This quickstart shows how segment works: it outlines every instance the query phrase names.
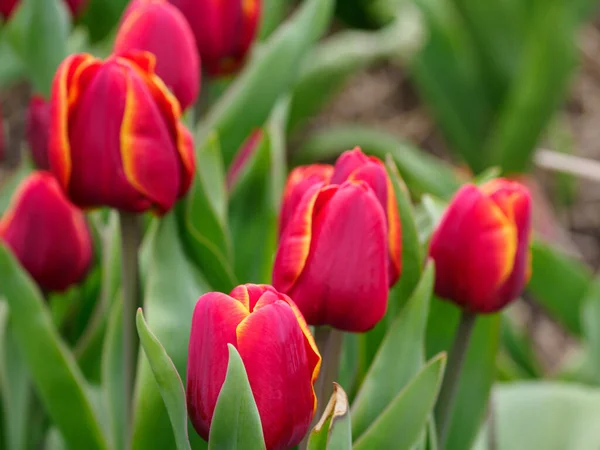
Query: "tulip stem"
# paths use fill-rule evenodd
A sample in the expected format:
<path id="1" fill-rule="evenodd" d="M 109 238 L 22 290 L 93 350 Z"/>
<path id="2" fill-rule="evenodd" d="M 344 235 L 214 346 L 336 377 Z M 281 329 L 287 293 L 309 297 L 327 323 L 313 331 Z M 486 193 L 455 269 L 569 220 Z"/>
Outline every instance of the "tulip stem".
<path id="1" fill-rule="evenodd" d="M 122 324 L 123 330 L 123 362 L 125 417 L 126 423 L 125 448 L 130 448 L 131 434 L 133 391 L 135 379 L 135 371 L 137 356 L 138 338 L 135 325 L 135 317 L 139 302 L 139 286 L 138 253 L 140 238 L 140 226 L 137 214 L 120 211 L 120 224 L 122 255 L 122 288 L 123 320 Z"/>
<path id="2" fill-rule="evenodd" d="M 474 313 L 463 310 L 460 319 L 452 347 L 449 354 L 448 363 L 435 410 L 435 415 L 438 434 L 438 446 L 439 450 L 444 450 L 451 417 L 459 384 L 460 377 L 464 360 L 469 346 L 470 337 L 477 317 Z"/>

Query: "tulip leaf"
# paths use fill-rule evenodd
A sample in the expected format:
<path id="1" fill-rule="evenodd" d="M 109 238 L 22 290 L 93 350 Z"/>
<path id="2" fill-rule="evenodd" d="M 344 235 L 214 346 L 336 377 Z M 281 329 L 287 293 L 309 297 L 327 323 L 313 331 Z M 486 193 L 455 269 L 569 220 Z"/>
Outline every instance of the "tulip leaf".
<path id="1" fill-rule="evenodd" d="M 478 316 L 474 327 L 465 359 L 458 388 L 454 410 L 461 413 L 454 414 L 450 420 L 448 436 L 446 441 L 445 450 L 462 450 L 471 448 L 487 409 L 489 395 L 496 372 L 496 357 L 499 345 L 500 327 L 500 314 Z M 431 303 L 431 307 L 428 319 L 426 347 L 427 357 L 431 356 L 443 351 L 449 351 L 452 345 L 461 310 L 449 302 L 439 300 L 434 297 Z"/>
<path id="2" fill-rule="evenodd" d="M 586 293 L 591 286 L 592 278 L 590 270 L 582 263 L 540 241 L 535 241 L 532 246 L 532 276 L 527 289 L 534 297 L 550 314 L 556 320 L 577 336 L 581 335 L 580 313 Z"/>
<path id="3" fill-rule="evenodd" d="M 534 449 L 555 450 L 592 450 L 600 448 L 600 429 L 597 425 L 600 420 L 600 390 L 573 383 L 562 383 L 545 381 L 501 384 L 494 389 L 493 399 L 495 436 L 494 448 L 498 450 L 530 450 Z M 489 421 L 488 426 L 483 429 L 472 450 L 485 450 L 490 448 Z"/>
<path id="4" fill-rule="evenodd" d="M 310 47 L 327 29 L 333 10 L 334 0 L 306 0 L 290 19 L 276 30 L 240 75 L 232 84 L 216 105 L 211 109 L 205 122 L 200 124 L 199 135 L 204 135 L 212 129 L 220 137 L 223 157 L 226 167 L 230 165 L 236 152 L 254 129 L 263 126 L 276 102 L 284 92 L 288 91 L 297 77 L 303 59 Z"/>
<path id="5" fill-rule="evenodd" d="M 232 289 L 237 283 L 231 263 L 232 259 L 232 246 L 227 223 L 227 199 L 223 169 L 217 137 L 212 133 L 204 142 L 200 144 L 196 153 L 197 169 L 191 189 L 187 196 L 178 206 L 178 221 L 181 235 L 186 245 L 187 253 L 203 272 L 213 288 L 226 292 Z"/>
<path id="6" fill-rule="evenodd" d="M 128 0 L 89 0 L 89 3 L 81 20 L 88 31 L 91 43 L 96 43 L 106 38 L 117 25 L 122 13 L 127 5 Z"/>
<path id="7" fill-rule="evenodd" d="M 594 379 L 597 384 L 600 384 L 600 278 L 596 277 L 591 284 L 590 288 L 586 295 L 581 311 L 581 319 L 585 341 L 587 348 L 587 359 L 590 366 L 593 370 Z"/>
<path id="8" fill-rule="evenodd" d="M 352 450 L 352 444 L 351 421 L 349 410 L 348 400 L 346 394 L 339 384 L 334 383 L 334 391 L 328 403 L 322 416 L 319 421 L 311 432 L 308 443 L 308 450 Z"/>
<path id="9" fill-rule="evenodd" d="M 408 59 L 420 46 L 423 35 L 422 25 L 418 11 L 414 5 L 408 4 L 403 9 L 396 22 L 377 31 L 341 31 L 317 45 L 305 60 L 297 83 L 294 87 L 288 128 L 288 132 L 293 131 L 305 120 L 318 112 L 334 94 L 341 90 L 350 77 L 362 69 L 390 57 Z"/>
<path id="10" fill-rule="evenodd" d="M 400 140 L 396 136 L 371 128 L 352 124 L 332 126 L 311 135 L 293 155 L 293 164 L 297 165 L 336 158 L 344 151 L 359 146 L 366 153 L 374 155 L 383 160 L 387 154 L 391 154 L 403 179 L 407 185 L 412 195 L 417 197 L 424 193 L 431 193 L 441 198 L 448 199 L 460 185 L 454 170 L 450 165 L 414 146 L 409 142 Z"/>
<path id="11" fill-rule="evenodd" d="M 435 403 L 443 376 L 446 359 L 445 354 L 440 354 L 427 363 L 423 368 L 390 403 L 365 432 L 354 443 L 354 450 L 411 450 L 418 442 L 427 425 Z"/>
<path id="12" fill-rule="evenodd" d="M 172 213 L 160 220 L 152 240 L 147 242 L 148 260 L 144 300 L 143 305 L 148 325 L 165 349 L 183 380 L 186 373 L 187 355 L 192 315 L 197 299 L 203 294 L 211 290 L 209 286 L 186 257 L 182 244 L 179 240 L 177 225 Z M 137 374 L 134 403 L 133 450 L 161 450 L 175 448 L 175 441 L 168 414 L 150 366 L 146 358 L 140 355 Z M 198 436 L 192 433 L 190 437 L 192 447 L 196 448 L 195 440 L 202 445 Z"/>
<path id="13" fill-rule="evenodd" d="M 7 448 L 17 450 L 25 450 L 29 429 L 29 405 L 31 401 L 31 381 L 25 364 L 16 343 L 10 321 L 8 306 L 5 302 L 0 300 L 0 397 L 5 414 L 3 418 L 5 427 Z"/>
<path id="14" fill-rule="evenodd" d="M 39 291 L 32 280 L 25 274 L 12 254 L 5 246 L 0 245 L 0 271 L 2 278 L 0 285 L 0 294 L 8 301 L 15 338 L 36 388 L 46 410 L 70 447 L 90 449 L 107 449 L 108 446 L 100 425 L 99 419 L 93 409 L 91 401 L 85 390 L 85 381 L 73 356 L 62 341 L 52 322 L 51 316 Z"/>
<path id="15" fill-rule="evenodd" d="M 424 359 L 424 337 L 430 300 L 432 293 L 434 278 L 434 268 L 433 263 L 428 263 L 420 282 L 407 303 L 389 329 L 364 380 L 352 406 L 352 429 L 354 439 L 359 438 L 373 423 L 376 419 L 389 405 L 396 396 L 422 367 Z"/>
<path id="16" fill-rule="evenodd" d="M 171 360 L 163 347 L 158 340 L 149 329 L 144 319 L 141 308 L 139 308 L 136 317 L 136 323 L 141 345 L 151 367 L 169 415 L 173 429 L 178 450 L 191 450 L 188 435 L 187 418 L 188 420 L 185 393 L 181 379 Z"/>
<path id="17" fill-rule="evenodd" d="M 225 379 L 217 400 L 211 424 L 209 438 L 209 450 L 265 450 L 265 446 L 260 417 L 248 379 L 244 364 L 239 354 L 233 345 L 228 344 L 229 354 L 229 361 Z"/>

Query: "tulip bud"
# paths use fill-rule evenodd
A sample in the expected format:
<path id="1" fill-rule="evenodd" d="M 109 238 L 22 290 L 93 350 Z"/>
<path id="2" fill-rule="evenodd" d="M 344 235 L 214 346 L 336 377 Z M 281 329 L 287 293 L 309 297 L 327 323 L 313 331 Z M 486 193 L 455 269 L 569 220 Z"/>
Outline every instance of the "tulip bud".
<path id="1" fill-rule="evenodd" d="M 388 288 L 397 281 L 401 268 L 401 228 L 393 189 L 382 162 L 375 158 L 367 157 L 357 148 L 341 155 L 333 169 L 323 166 L 301 168 L 292 173 L 287 183 L 280 221 L 282 232 L 273 270 L 273 285 L 292 298 L 311 325 L 329 325 L 345 331 L 368 331 L 385 315 L 387 307 Z"/>
<path id="2" fill-rule="evenodd" d="M 115 42 L 115 53 L 120 54 L 126 53 L 132 50 L 141 50 L 148 51 L 156 56 L 156 73 L 173 93 L 184 109 L 193 104 L 198 96 L 200 84 L 200 62 L 192 31 L 185 18 L 179 10 L 165 0 L 134 0 L 125 11 Z"/>
<path id="3" fill-rule="evenodd" d="M 63 291 L 83 278 L 89 268 L 92 254 L 91 238 L 82 212 L 72 205 L 64 194 L 55 178 L 49 172 L 37 171 L 23 180 L 13 196 L 10 206 L 0 220 L 0 237 L 14 253 L 23 266 L 44 291 Z"/>
<path id="4" fill-rule="evenodd" d="M 49 170 L 48 151 L 48 141 L 50 118 L 50 107 L 49 103 L 45 101 L 43 97 L 36 95 L 30 101 L 26 118 L 26 135 L 35 165 L 40 169 L 45 170 Z"/>
<path id="5" fill-rule="evenodd" d="M 152 208 L 159 213 L 165 213 L 174 205 L 175 201 L 186 193 L 191 183 L 195 166 L 191 136 L 180 120 L 179 103 L 154 72 L 154 56 L 145 52 L 122 56 L 112 56 L 103 61 L 86 54 L 71 55 L 61 64 L 53 82 L 51 101 L 51 119 L 49 149 L 50 166 L 72 201 L 81 207 L 109 206 L 131 212 L 141 212 Z"/>
<path id="6" fill-rule="evenodd" d="M 243 64 L 247 53 L 256 35 L 261 9 L 261 0 L 227 0 L 217 1 L 195 0 L 168 0 L 174 5 L 179 8 L 188 21 L 195 36 L 197 47 L 201 57 L 203 69 L 211 76 L 227 75 L 237 72 Z"/>
<path id="7" fill-rule="evenodd" d="M 430 257 L 435 261 L 436 271 L 435 291 L 438 296 L 452 301 L 469 311 L 477 313 L 492 313 L 501 309 L 520 295 L 530 277 L 531 199 L 528 190 L 520 183 L 497 178 L 479 187 L 471 184 L 463 186 L 456 194 L 442 218 L 432 237 L 429 252 Z"/>
<path id="8" fill-rule="evenodd" d="M 0 0 L 0 15 L 6 20 L 9 18 L 15 9 L 19 1 L 20 0 Z"/>
<path id="9" fill-rule="evenodd" d="M 228 362 L 228 344 L 235 345 L 245 366 L 248 378 L 261 420 L 267 450 L 284 450 L 297 446 L 308 430 L 316 408 L 316 398 L 313 386 L 319 372 L 321 358 L 313 338 L 301 313 L 290 299 L 270 286 L 246 284 L 236 287 L 229 295 L 213 292 L 200 296 L 194 311 L 189 346 L 187 373 L 187 401 L 190 418 L 197 432 L 207 441 L 217 399 L 225 379 Z"/>

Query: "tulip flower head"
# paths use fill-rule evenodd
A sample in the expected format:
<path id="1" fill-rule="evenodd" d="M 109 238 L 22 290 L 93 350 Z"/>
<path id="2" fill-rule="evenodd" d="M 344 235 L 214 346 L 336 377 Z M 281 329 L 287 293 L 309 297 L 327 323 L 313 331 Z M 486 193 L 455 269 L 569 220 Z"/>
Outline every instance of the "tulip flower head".
<path id="1" fill-rule="evenodd" d="M 5 20 L 9 18 L 18 4 L 19 0 L 0 0 L 0 14 Z"/>
<path id="2" fill-rule="evenodd" d="M 26 121 L 26 135 L 32 154 L 33 159 L 37 168 L 44 170 L 49 170 L 48 151 L 48 144 L 50 117 L 50 107 L 49 103 L 45 101 L 43 97 L 36 95 L 30 101 L 27 112 Z"/>
<path id="3" fill-rule="evenodd" d="M 132 50 L 148 51 L 156 56 L 156 73 L 173 93 L 180 103 L 182 109 L 186 109 L 195 102 L 199 92 L 200 84 L 200 61 L 196 47 L 193 33 L 183 14 L 175 7 L 164 0 L 133 0 L 125 12 L 115 42 L 115 54 L 126 54 Z"/>
<path id="4" fill-rule="evenodd" d="M 146 52 L 120 56 L 112 56 L 103 61 L 85 53 L 69 56 L 60 66 L 53 82 L 51 101 L 51 120 L 49 146 L 50 165 L 61 185 L 75 204 L 81 207 L 110 206 L 127 212 L 141 212 L 151 208 L 160 214 L 170 210 L 177 199 L 186 193 L 191 183 L 195 167 L 192 137 L 180 120 L 181 114 L 178 102 L 154 72 L 154 56 Z"/>
<path id="5" fill-rule="evenodd" d="M 207 441 L 217 399 L 225 379 L 228 362 L 228 344 L 234 345 L 242 358 L 261 420 L 267 450 L 284 450 L 297 446 L 308 430 L 316 408 L 316 398 L 313 386 L 319 372 L 321 359 L 314 340 L 301 313 L 290 299 L 270 286 L 246 284 L 237 287 L 228 295 L 215 292 L 204 294 L 198 301 L 194 311 L 189 346 L 187 373 L 187 403 L 191 420 L 197 432 Z"/>
<path id="6" fill-rule="evenodd" d="M 401 227 L 393 187 L 382 162 L 376 158 L 366 156 L 357 148 L 340 155 L 334 167 L 321 165 L 297 168 L 291 174 L 286 185 L 280 221 L 280 241 L 273 272 L 273 286 L 292 297 L 310 325 L 330 325 L 341 330 L 358 332 L 370 330 L 386 314 L 388 290 L 398 279 L 401 271 Z"/>
<path id="7" fill-rule="evenodd" d="M 91 238 L 82 212 L 69 202 L 55 178 L 48 172 L 39 171 L 33 173 L 22 182 L 16 191 L 9 207 L 0 220 L 0 237 L 11 250 L 41 288 L 46 291 L 63 291 L 83 278 L 89 268 L 92 254 Z"/>
<path id="8" fill-rule="evenodd" d="M 179 8 L 188 21 L 195 36 L 197 47 L 201 57 L 203 69 L 211 76 L 229 75 L 235 73 L 242 67 L 249 49 L 255 37 L 260 17 L 261 6 L 262 0 L 168 0 L 174 5 Z"/>
<path id="9" fill-rule="evenodd" d="M 436 271 L 435 291 L 438 296 L 452 301 L 467 310 L 477 313 L 492 313 L 500 310 L 520 295 L 530 277 L 531 199 L 527 188 L 520 183 L 503 179 L 495 179 L 479 187 L 471 184 L 463 186 L 456 194 L 448 207 L 432 237 L 429 252 L 430 257 L 435 261 Z"/>

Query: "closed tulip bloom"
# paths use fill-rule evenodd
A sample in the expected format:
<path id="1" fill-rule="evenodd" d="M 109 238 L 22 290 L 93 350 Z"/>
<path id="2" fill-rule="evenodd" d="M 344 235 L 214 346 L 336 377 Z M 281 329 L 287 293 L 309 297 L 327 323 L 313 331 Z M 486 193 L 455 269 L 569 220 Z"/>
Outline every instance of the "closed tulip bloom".
<path id="1" fill-rule="evenodd" d="M 235 345 L 245 366 L 249 382 L 260 416 L 267 450 L 285 450 L 296 446 L 307 433 L 316 408 L 316 398 L 313 387 L 319 372 L 321 361 L 315 342 L 301 313 L 290 299 L 270 286 L 249 284 L 236 287 L 229 295 L 214 292 L 203 295 L 198 301 L 194 311 L 189 346 L 187 373 L 187 401 L 190 418 L 197 432 L 207 441 L 216 403 L 225 378 L 228 362 L 228 344 Z"/>
<path id="2" fill-rule="evenodd" d="M 26 117 L 26 135 L 33 159 L 37 168 L 45 170 L 49 170 L 48 149 L 48 145 L 50 118 L 50 104 L 46 102 L 42 96 L 36 95 L 30 101 Z"/>
<path id="3" fill-rule="evenodd" d="M 4 19 L 8 19 L 11 15 L 19 2 L 19 0 L 0 0 L 0 14 Z"/>
<path id="4" fill-rule="evenodd" d="M 389 287 L 397 281 L 401 268 L 401 228 L 393 190 L 383 164 L 375 158 L 366 157 L 358 148 L 341 155 L 332 171 L 325 166 L 302 169 L 291 174 L 286 187 L 280 222 L 282 232 L 273 270 L 273 285 L 292 298 L 311 325 L 330 325 L 341 330 L 358 332 L 370 330 L 386 313 Z M 331 173 L 329 184 L 325 182 Z"/>
<path id="5" fill-rule="evenodd" d="M 430 257 L 435 261 L 436 271 L 435 291 L 438 296 L 453 301 L 468 311 L 478 313 L 492 313 L 501 309 L 521 294 L 530 276 L 531 200 L 528 190 L 520 183 L 498 178 L 479 187 L 471 184 L 463 186 L 454 197 L 432 237 L 429 252 Z"/>
<path id="6" fill-rule="evenodd" d="M 63 291 L 83 278 L 89 268 L 92 254 L 91 238 L 82 212 L 70 203 L 64 194 L 55 178 L 48 172 L 38 171 L 27 177 L 16 190 L 9 207 L 0 220 L 0 237 L 13 252 L 23 266 L 44 291 Z"/>
<path id="7" fill-rule="evenodd" d="M 197 47 L 201 57 L 203 69 L 211 76 L 229 75 L 238 71 L 244 63 L 246 56 L 256 34 L 260 16 L 261 0 L 168 0 L 174 5 L 179 8 L 188 21 L 195 36 Z"/>
<path id="8" fill-rule="evenodd" d="M 110 206 L 124 211 L 141 212 L 151 208 L 160 214 L 169 210 L 179 198 L 187 192 L 191 183 L 195 166 L 191 135 L 181 122 L 179 103 L 154 72 L 154 56 L 146 52 L 122 56 L 112 56 L 103 61 L 86 54 L 72 55 L 61 64 L 53 82 L 51 101 L 51 119 L 49 149 L 50 166 L 63 188 L 75 204 L 82 207 Z"/>
<path id="9" fill-rule="evenodd" d="M 183 14 L 175 7 L 164 0 L 133 0 L 125 12 L 115 42 L 115 53 L 119 54 L 128 52 L 132 50 L 144 50 L 156 55 L 156 73 L 173 93 L 180 103 L 182 109 L 186 109 L 195 102 L 199 92 L 200 84 L 200 62 L 193 33 Z"/>
<path id="10" fill-rule="evenodd" d="M 89 0 L 65 0 L 66 3 L 73 17 L 77 18 L 77 17 L 81 16 L 87 6 L 89 2 Z"/>

